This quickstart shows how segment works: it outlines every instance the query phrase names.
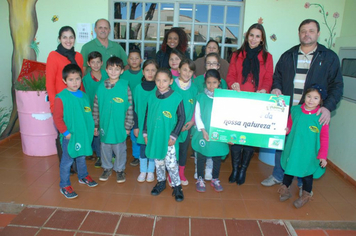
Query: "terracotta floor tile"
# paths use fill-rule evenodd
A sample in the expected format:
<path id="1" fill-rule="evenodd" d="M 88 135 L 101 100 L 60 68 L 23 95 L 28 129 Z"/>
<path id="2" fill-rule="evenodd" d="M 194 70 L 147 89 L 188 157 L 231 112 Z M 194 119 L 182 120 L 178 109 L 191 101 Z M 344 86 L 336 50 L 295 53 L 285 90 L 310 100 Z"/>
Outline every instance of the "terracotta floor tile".
<path id="1" fill-rule="evenodd" d="M 225 220 L 225 222 L 227 233 L 228 235 L 241 236 L 248 236 L 246 235 L 253 236 L 258 236 L 262 235 L 258 224 L 257 221 L 253 220 Z"/>
<path id="2" fill-rule="evenodd" d="M 180 206 L 182 204 L 184 204 L 184 200 L 183 202 L 176 202 L 173 197 L 163 197 L 157 198 L 159 197 L 156 197 L 152 198 L 152 204 L 151 213 L 152 215 L 167 216 L 176 216 L 176 208 Z"/>
<path id="3" fill-rule="evenodd" d="M 334 187 L 327 186 L 319 187 L 316 186 L 315 189 L 317 192 L 318 193 L 322 195 L 328 202 L 337 201 L 345 201 L 347 200 L 343 198 Z"/>
<path id="4" fill-rule="evenodd" d="M 35 236 L 36 234 L 39 230 L 39 228 L 33 228 L 21 227 L 11 226 L 7 226 L 1 231 L 1 235 L 12 236 Z"/>
<path id="5" fill-rule="evenodd" d="M 247 200 L 262 200 L 266 198 L 261 194 L 261 192 L 258 185 L 242 185 L 240 187 L 239 185 L 239 190 L 242 196 L 242 199 Z"/>
<path id="6" fill-rule="evenodd" d="M 140 216 L 126 215 L 122 215 L 119 226 L 115 234 L 130 235 L 147 236 L 151 236 L 152 234 L 153 227 L 154 221 L 154 217 L 152 216 Z"/>
<path id="7" fill-rule="evenodd" d="M 103 211 L 120 212 L 127 212 L 127 210 L 129 206 L 131 201 L 132 195 L 124 194 L 110 194 L 109 198 L 106 203 L 103 207 Z"/>
<path id="8" fill-rule="evenodd" d="M 200 201 L 201 200 L 197 199 L 186 198 L 182 203 L 184 204 L 177 204 L 176 210 L 176 214 L 177 216 L 192 217 L 200 217 L 201 215 Z"/>
<path id="9" fill-rule="evenodd" d="M 347 202 L 330 202 L 331 206 L 340 214 L 343 219 L 343 220 L 348 221 L 356 221 L 356 208 L 351 205 Z"/>
<path id="10" fill-rule="evenodd" d="M 152 207 L 152 203 L 153 199 L 151 199 L 155 196 L 132 196 L 127 212 L 131 213 L 142 214 L 151 214 Z M 174 201 L 173 198 L 172 201 Z"/>
<path id="11" fill-rule="evenodd" d="M 272 221 L 258 221 L 261 228 L 262 232 L 264 236 L 274 236 L 279 235 L 277 236 L 289 235 L 289 234 L 282 220 L 274 220 Z"/>
<path id="12" fill-rule="evenodd" d="M 135 183 L 136 186 L 132 194 L 134 195 L 145 196 L 151 196 L 151 192 L 153 188 L 156 184 L 155 180 L 154 182 L 150 183 L 145 182 L 143 183 Z M 169 190 L 169 186 L 167 184 L 167 186 Z"/>
<path id="13" fill-rule="evenodd" d="M 164 217 L 158 217 L 157 215 L 156 220 L 154 232 L 154 236 L 165 236 L 170 235 L 181 236 L 185 236 L 189 235 L 189 218 L 184 218 Z"/>
<path id="14" fill-rule="evenodd" d="M 103 235 L 108 236 L 108 234 L 94 233 L 96 234 L 91 233 L 77 232 L 76 236 L 95 236 L 93 235 L 98 236 L 105 236 Z"/>
<path id="15" fill-rule="evenodd" d="M 349 202 L 351 203 L 355 203 L 356 205 L 356 188 L 351 186 L 350 187 L 346 187 L 340 188 L 337 190 L 340 195 Z"/>
<path id="16" fill-rule="evenodd" d="M 79 230 L 82 231 L 86 231 L 104 233 L 114 233 L 118 223 L 121 216 L 120 214 L 105 213 L 95 212 L 90 212 L 82 225 Z"/>
<path id="17" fill-rule="evenodd" d="M 242 199 L 242 197 L 239 186 L 235 183 L 229 183 L 223 186 L 224 190 L 223 191 L 220 195 L 220 198 L 225 200 L 226 199 L 234 200 L 238 199 Z"/>
<path id="18" fill-rule="evenodd" d="M 295 213 L 295 208 L 293 204 L 293 201 L 289 199 L 288 201 L 282 202 L 278 201 L 280 200 L 266 201 L 266 204 L 271 214 L 273 219 L 279 219 L 296 220 L 297 218 L 296 214 Z"/>
<path id="19" fill-rule="evenodd" d="M 192 218 L 191 221 L 191 235 L 193 236 L 197 236 L 202 235 L 207 236 L 226 235 L 224 224 L 223 220 L 219 219 L 202 219 Z"/>
<path id="20" fill-rule="evenodd" d="M 34 186 L 35 187 L 27 187 L 18 197 L 14 198 L 13 202 L 18 203 L 16 204 L 34 205 L 37 200 L 47 191 L 47 188 Z"/>
<path id="21" fill-rule="evenodd" d="M 243 200 L 231 200 L 229 199 L 225 200 L 226 199 L 222 200 L 222 207 L 224 211 L 224 214 L 225 218 L 247 219 L 248 217 L 249 219 L 248 214 L 244 204 Z"/>
<path id="22" fill-rule="evenodd" d="M 26 170 L 21 176 L 12 182 L 14 184 L 16 184 L 28 186 L 32 185 L 34 182 L 44 174 L 44 172 L 32 171 L 30 171 Z"/>
<path id="23" fill-rule="evenodd" d="M 265 201 L 261 200 L 243 200 L 245 205 L 246 210 L 248 215 L 248 218 L 253 219 L 269 219 L 273 218 Z"/>
<path id="24" fill-rule="evenodd" d="M 59 175 L 55 175 L 52 173 L 46 172 L 38 178 L 31 186 L 34 186 L 47 187 L 47 188 L 51 186 L 57 181 L 59 182 Z M 59 190 L 59 185 L 57 185 L 56 186 Z"/>
<path id="25" fill-rule="evenodd" d="M 4 227 L 8 225 L 17 215 L 15 214 L 5 214 L 1 213 L 0 216 L 0 227 Z"/>
<path id="26" fill-rule="evenodd" d="M 109 201 L 111 201 L 111 194 L 98 191 L 94 192 L 88 191 L 82 191 L 80 196 L 81 203 L 79 207 L 82 209 L 98 210 L 103 211 L 104 207 L 107 203 Z M 84 186 L 84 187 L 89 188 L 88 186 Z M 94 188 L 99 188 L 99 186 L 98 186 Z"/>
<path id="27" fill-rule="evenodd" d="M 223 204 L 222 201 L 224 200 L 216 199 L 201 199 L 200 202 L 200 207 L 201 215 L 202 217 L 215 218 L 224 218 L 225 216 L 225 212 L 223 208 Z"/>
<path id="28" fill-rule="evenodd" d="M 313 230 L 311 229 L 297 229 L 299 230 L 295 230 L 298 236 L 326 236 L 326 233 L 325 235 L 324 230 L 320 229 Z"/>
<path id="29" fill-rule="evenodd" d="M 22 176 L 25 172 L 26 171 L 20 170 L 21 171 L 16 171 L 9 169 L 0 169 L 0 184 L 14 184 L 14 182 Z M 0 165 L 1 167 L 1 162 Z"/>
<path id="30" fill-rule="evenodd" d="M 342 216 L 327 202 L 315 202 L 311 201 L 306 204 L 310 204 L 314 209 L 318 215 L 320 221 L 321 220 L 332 220 L 339 221 L 343 220 Z"/>
<path id="31" fill-rule="evenodd" d="M 41 229 L 37 235 L 35 236 L 74 236 L 76 232 L 74 231 L 67 231 L 55 230 L 45 229 Z"/>
<path id="32" fill-rule="evenodd" d="M 329 236 L 356 236 L 356 231 L 354 230 L 325 230 L 328 235 Z"/>
<path id="33" fill-rule="evenodd" d="M 320 220 L 319 214 L 318 213 L 315 208 L 312 207 L 312 204 L 306 204 L 301 208 L 297 209 L 293 207 L 293 211 L 296 216 L 298 220 Z"/>
<path id="34" fill-rule="evenodd" d="M 12 220 L 11 224 L 17 225 L 34 226 L 41 227 L 47 220 L 55 210 L 54 208 L 46 208 L 40 207 L 42 208 L 32 207 L 26 207 Z"/>
<path id="35" fill-rule="evenodd" d="M 220 199 L 222 194 L 223 195 L 225 194 L 224 191 L 220 193 L 215 192 L 213 188 L 210 185 L 210 181 L 205 181 L 206 188 L 206 192 L 202 193 L 201 192 L 197 192 L 196 189 L 195 182 L 187 186 L 183 186 L 183 192 L 185 196 L 185 198 L 202 199 Z M 172 192 L 172 190 L 168 190 L 171 192 Z M 224 187 L 223 183 L 222 186 Z"/>
<path id="36" fill-rule="evenodd" d="M 10 158 L 23 152 L 21 151 L 23 150 L 21 150 L 17 148 L 8 148 L 2 152 L 1 155 L 7 158 Z"/>
<path id="37" fill-rule="evenodd" d="M 61 229 L 68 229 L 77 230 L 84 219 L 88 213 L 87 211 L 80 211 L 65 209 L 58 209 L 52 216 L 45 225 L 45 227 Z"/>
<path id="38" fill-rule="evenodd" d="M 48 188 L 46 192 L 39 198 L 38 199 L 34 204 L 38 205 L 47 206 L 59 206 L 59 205 L 63 200 L 67 200 L 60 192 L 59 187 L 57 188 Z"/>

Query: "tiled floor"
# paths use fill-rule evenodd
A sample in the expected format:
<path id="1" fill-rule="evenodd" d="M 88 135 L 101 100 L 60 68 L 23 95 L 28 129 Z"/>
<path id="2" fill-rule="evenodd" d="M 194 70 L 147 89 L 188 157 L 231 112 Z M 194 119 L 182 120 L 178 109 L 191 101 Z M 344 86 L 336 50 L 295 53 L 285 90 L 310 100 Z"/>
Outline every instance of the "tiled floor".
<path id="1" fill-rule="evenodd" d="M 253 225 L 258 226 L 258 232 L 267 235 L 284 235 L 278 233 L 268 232 L 268 226 L 273 224 L 259 220 L 317 221 L 356 222 L 356 188 L 344 180 L 333 170 L 329 168 L 321 179 L 314 182 L 314 196 L 312 201 L 300 209 L 295 209 L 292 203 L 297 197 L 298 191 L 295 181 L 292 187 L 293 198 L 283 203 L 279 202 L 277 190 L 278 186 L 264 187 L 259 183 L 271 173 L 273 168 L 260 162 L 256 155 L 252 160 L 247 175 L 246 183 L 240 187 L 235 184 L 229 184 L 227 180 L 231 170 L 230 158 L 222 164 L 220 178 L 224 191 L 220 193 L 215 192 L 208 183 L 206 193 L 198 193 L 195 189 L 193 176 L 194 172 L 194 159 L 188 158 L 187 162 L 186 175 L 190 183 L 184 187 L 185 200 L 178 204 L 171 195 L 172 191 L 168 188 L 160 195 L 156 197 L 150 195 L 151 190 L 155 183 L 138 183 L 136 179 L 139 173 L 139 167 L 133 167 L 127 164 L 126 174 L 128 180 L 122 184 L 117 184 L 113 174 L 106 183 L 97 180 L 103 170 L 94 168 L 94 161 L 87 161 L 88 170 L 90 175 L 99 182 L 99 186 L 92 188 L 79 184 L 76 175 L 71 176 L 72 185 L 79 197 L 72 200 L 66 199 L 59 191 L 59 176 L 58 159 L 56 155 L 47 157 L 31 157 L 23 154 L 19 136 L 15 136 L 7 142 L 0 144 L 0 203 L 6 203 L 42 206 L 40 215 L 45 220 L 39 223 L 29 224 L 29 227 L 21 227 L 20 230 L 28 230 L 38 235 L 55 235 L 48 232 L 54 229 L 65 229 L 69 236 L 75 232 L 80 235 L 78 230 L 85 232 L 96 232 L 96 226 L 100 228 L 104 225 L 109 232 L 97 231 L 104 233 L 130 234 L 132 228 L 141 229 L 146 233 L 155 226 L 154 235 L 165 235 L 166 230 L 174 232 L 175 228 L 165 226 L 172 225 L 172 217 L 179 217 L 174 222 L 175 227 L 180 228 L 188 227 L 185 235 L 206 235 L 219 229 L 223 234 L 236 235 L 241 229 L 238 224 L 248 225 L 257 230 Z M 78 217 L 67 216 L 64 208 L 77 209 Z M 314 235 L 337 235 L 337 231 L 320 230 Z M 14 230 L 18 224 L 15 220 L 21 215 L 19 215 L 3 230 Z M 128 162 L 132 160 L 130 147 L 128 149 Z M 309 235 L 306 231 L 300 230 L 299 235 Z M 108 220 L 98 221 L 98 214 L 103 218 Z M 61 219 L 70 219 L 74 220 L 62 222 Z M 148 215 L 140 218 L 137 214 Z M 350 231 L 350 235 L 354 235 L 355 231 Z M 180 235 L 176 233 L 169 235 Z"/>

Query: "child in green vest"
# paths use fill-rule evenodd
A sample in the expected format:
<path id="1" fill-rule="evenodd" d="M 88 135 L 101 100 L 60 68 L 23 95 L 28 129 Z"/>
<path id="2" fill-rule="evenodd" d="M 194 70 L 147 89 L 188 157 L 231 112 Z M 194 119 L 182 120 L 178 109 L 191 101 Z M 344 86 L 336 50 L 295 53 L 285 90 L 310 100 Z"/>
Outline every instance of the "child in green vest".
<path id="1" fill-rule="evenodd" d="M 176 49 L 173 49 L 169 57 L 169 63 L 171 74 L 172 72 L 173 79 L 175 79 L 179 77 L 179 67 L 180 63 L 185 57 L 183 53 Z"/>
<path id="2" fill-rule="evenodd" d="M 325 168 L 327 164 L 327 160 L 329 137 L 329 124 L 321 125 L 319 121 L 321 114 L 317 115 L 317 113 L 327 96 L 327 92 L 325 88 L 317 84 L 306 90 L 304 97 L 304 102 L 302 105 L 292 106 L 287 125 L 287 137 L 285 147 L 281 159 L 281 165 L 284 171 L 283 184 L 278 191 L 280 195 L 280 201 L 286 201 L 292 196 L 289 188 L 292 183 L 294 176 L 302 178 L 303 185 L 302 188 L 302 195 L 293 203 L 296 208 L 300 208 L 304 205 L 311 199 L 312 193 L 313 178 L 318 179 L 325 173 Z"/>
<path id="3" fill-rule="evenodd" d="M 131 91 L 128 84 L 128 81 L 120 79 L 120 77 L 124 70 L 124 65 L 122 60 L 117 57 L 110 57 L 106 64 L 106 71 L 108 74 L 109 78 L 101 83 L 98 88 L 94 100 L 93 115 L 95 123 L 95 136 L 100 134 L 101 144 L 101 155 L 103 172 L 99 179 L 101 181 L 107 181 L 113 170 L 116 172 L 116 180 L 118 183 L 122 183 L 126 181 L 125 172 L 124 173 L 127 155 L 126 138 L 133 126 L 133 117 L 132 98 Z M 114 164 L 111 161 L 113 152 L 116 156 Z"/>
<path id="4" fill-rule="evenodd" d="M 195 110 L 195 121 L 197 130 L 194 134 L 192 140 L 192 147 L 197 153 L 197 171 L 198 179 L 196 183 L 196 190 L 199 192 L 205 192 L 206 190 L 204 179 L 204 166 L 208 157 L 212 158 L 213 164 L 213 168 L 211 184 L 215 191 L 220 192 L 224 190 L 220 184 L 219 175 L 221 163 L 221 159 L 226 157 L 229 152 L 229 147 L 227 143 L 217 142 L 211 142 L 209 136 L 210 123 L 214 96 L 214 90 L 219 87 L 221 80 L 219 72 L 215 69 L 209 69 L 205 75 L 205 81 L 206 87 L 203 93 L 198 94 Z"/>
<path id="5" fill-rule="evenodd" d="M 103 65 L 101 52 L 94 51 L 88 54 L 88 56 L 87 65 L 92 69 L 83 77 L 83 81 L 84 89 L 90 100 L 91 109 L 93 109 L 94 99 L 96 92 L 97 89 L 100 83 L 104 80 L 108 78 L 108 76 L 105 70 L 101 69 L 102 63 Z M 95 165 L 96 169 L 101 167 L 101 161 L 100 154 L 101 156 L 100 145 L 100 137 L 95 135 L 93 141 L 92 146 L 93 150 L 96 154 L 97 158 Z"/>
<path id="6" fill-rule="evenodd" d="M 178 166 L 176 156 L 176 149 L 175 145 L 181 131 L 185 123 L 185 117 L 183 99 L 181 95 L 170 88 L 173 82 L 172 74 L 167 68 L 160 68 L 157 72 L 155 78 L 157 88 L 156 93 L 149 95 L 143 131 L 143 136 L 147 145 L 145 153 L 148 158 L 155 160 L 157 180 L 158 181 L 151 192 L 151 194 L 155 196 L 160 194 L 166 187 L 166 167 L 170 176 L 173 190 L 172 194 L 178 202 L 183 201 L 184 197 L 178 171 Z"/>
<path id="7" fill-rule="evenodd" d="M 88 175 L 85 157 L 93 154 L 92 151 L 91 145 L 94 133 L 94 123 L 91 110 L 89 98 L 86 94 L 79 90 L 82 80 L 82 71 L 78 65 L 74 64 L 70 64 L 65 66 L 62 73 L 63 77 L 63 82 L 67 85 L 67 89 L 64 90 L 56 95 L 54 106 L 54 118 L 55 124 L 61 135 L 61 143 L 63 152 L 60 164 L 60 192 L 68 199 L 76 198 L 78 195 L 72 190 L 70 179 L 70 168 L 75 158 L 76 160 L 79 183 L 88 185 L 90 187 L 94 187 L 98 184 Z"/>
<path id="8" fill-rule="evenodd" d="M 132 91 L 134 97 L 135 93 L 135 90 L 136 86 L 140 84 L 142 79 L 143 75 L 141 67 L 142 60 L 141 58 L 141 54 L 140 50 L 136 49 L 131 49 L 129 53 L 127 61 L 130 68 L 129 70 L 124 71 L 121 77 L 121 79 L 126 80 L 128 81 L 131 92 Z M 130 135 L 132 146 L 132 154 L 134 158 L 130 163 L 131 166 L 137 166 L 139 163 L 140 151 L 140 147 L 134 134 L 133 130 L 131 130 Z"/>
<path id="9" fill-rule="evenodd" d="M 186 162 L 187 157 L 187 153 L 190 141 L 191 128 L 194 124 L 193 116 L 195 107 L 196 97 L 198 94 L 198 89 L 195 84 L 192 83 L 192 77 L 196 69 L 195 64 L 192 60 L 184 58 L 180 63 L 178 69 L 179 77 L 174 80 L 172 87 L 173 90 L 177 92 L 183 97 L 183 101 L 185 113 L 186 124 L 184 125 L 178 138 L 179 146 L 179 151 L 177 151 L 179 164 L 179 174 L 181 182 L 183 186 L 188 185 L 188 181 L 185 176 L 184 173 Z"/>
<path id="10" fill-rule="evenodd" d="M 155 60 L 150 59 L 143 62 L 143 74 L 142 83 L 136 86 L 134 94 L 134 118 L 135 122 L 134 127 L 134 134 L 137 138 L 137 142 L 140 148 L 140 173 L 137 179 L 138 182 L 145 182 L 143 181 L 152 182 L 155 180 L 154 174 L 155 166 L 154 159 L 148 159 L 145 153 L 146 145 L 142 133 L 144 122 L 147 104 L 147 99 L 151 94 L 156 92 L 156 87 L 154 77 L 159 67 Z"/>

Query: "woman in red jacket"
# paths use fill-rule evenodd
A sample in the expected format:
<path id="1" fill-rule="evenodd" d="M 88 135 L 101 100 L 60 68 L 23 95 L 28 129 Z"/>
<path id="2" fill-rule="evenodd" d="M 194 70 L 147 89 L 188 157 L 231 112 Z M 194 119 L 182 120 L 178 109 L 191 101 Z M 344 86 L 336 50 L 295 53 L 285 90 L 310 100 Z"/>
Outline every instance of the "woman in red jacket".
<path id="1" fill-rule="evenodd" d="M 232 56 L 226 80 L 229 88 L 236 91 L 242 91 L 264 93 L 269 93 L 273 82 L 273 62 L 272 55 L 267 50 L 266 33 L 265 35 L 264 27 L 260 24 L 253 24 L 248 30 L 245 36 L 245 39 L 242 45 Z M 237 184 L 241 185 L 245 182 L 246 172 L 254 152 L 253 147 L 240 145 L 232 145 L 231 148 L 232 168 L 232 172 L 229 178 L 229 183 L 237 182 Z"/>

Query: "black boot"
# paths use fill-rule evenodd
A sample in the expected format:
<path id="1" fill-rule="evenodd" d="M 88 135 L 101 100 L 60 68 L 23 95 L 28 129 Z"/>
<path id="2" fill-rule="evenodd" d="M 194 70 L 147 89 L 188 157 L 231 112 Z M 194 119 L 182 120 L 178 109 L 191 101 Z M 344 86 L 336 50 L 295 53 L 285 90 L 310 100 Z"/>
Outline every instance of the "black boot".
<path id="1" fill-rule="evenodd" d="M 166 187 L 166 181 L 164 180 L 165 181 L 161 181 L 157 182 L 157 183 L 154 187 L 151 192 L 151 195 L 156 196 L 160 194 Z"/>
<path id="2" fill-rule="evenodd" d="M 229 183 L 233 183 L 237 181 L 238 171 L 239 173 L 239 167 L 241 160 L 241 150 L 240 148 L 236 148 L 232 146 L 231 147 L 231 156 L 232 168 L 232 172 L 229 178 Z"/>
<path id="3" fill-rule="evenodd" d="M 254 152 L 253 148 L 252 150 L 243 150 L 242 155 L 242 162 L 240 171 L 238 176 L 237 183 L 239 185 L 241 185 L 245 183 L 246 173 L 248 167 L 251 159 L 254 153 Z"/>
<path id="4" fill-rule="evenodd" d="M 172 196 L 175 196 L 175 200 L 178 202 L 180 202 L 184 200 L 184 194 L 183 196 L 182 186 L 180 185 L 176 186 L 173 189 Z"/>

